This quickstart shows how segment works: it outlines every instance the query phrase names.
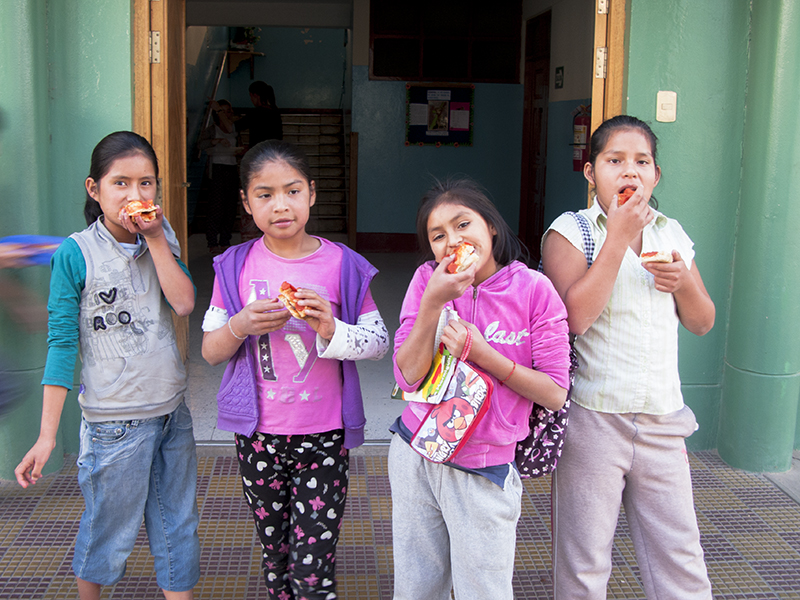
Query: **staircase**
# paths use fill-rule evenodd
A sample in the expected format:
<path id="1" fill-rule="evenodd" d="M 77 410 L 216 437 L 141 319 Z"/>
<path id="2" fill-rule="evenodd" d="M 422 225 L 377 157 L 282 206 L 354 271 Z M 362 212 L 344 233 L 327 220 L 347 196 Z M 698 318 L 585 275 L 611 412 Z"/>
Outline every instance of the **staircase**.
<path id="1" fill-rule="evenodd" d="M 316 203 L 311 209 L 307 232 L 338 241 L 347 242 L 348 225 L 348 199 L 349 156 L 343 111 L 328 109 L 282 109 L 283 139 L 291 142 L 302 148 L 308 157 L 316 187 Z"/>

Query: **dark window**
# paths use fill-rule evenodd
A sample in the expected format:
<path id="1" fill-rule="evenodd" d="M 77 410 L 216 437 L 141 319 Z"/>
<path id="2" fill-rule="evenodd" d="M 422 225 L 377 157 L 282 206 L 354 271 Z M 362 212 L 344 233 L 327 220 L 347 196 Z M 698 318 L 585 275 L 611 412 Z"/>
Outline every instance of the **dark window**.
<path id="1" fill-rule="evenodd" d="M 521 41 L 521 0 L 501 0 L 495 3 L 484 0 L 410 0 L 403 2 L 371 0 L 370 15 L 371 26 L 370 35 L 371 60 L 370 77 L 374 79 L 395 79 L 413 81 L 491 82 L 518 83 Z"/>

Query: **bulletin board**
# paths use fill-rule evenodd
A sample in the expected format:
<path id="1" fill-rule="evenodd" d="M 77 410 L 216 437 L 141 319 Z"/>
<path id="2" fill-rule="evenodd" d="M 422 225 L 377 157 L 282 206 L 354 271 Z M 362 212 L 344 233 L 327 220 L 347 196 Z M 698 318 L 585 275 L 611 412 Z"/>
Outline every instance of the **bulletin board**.
<path id="1" fill-rule="evenodd" d="M 453 146 L 472 146 L 474 115 L 474 84 L 415 84 L 407 83 L 406 120 L 406 146 L 416 145 Z"/>

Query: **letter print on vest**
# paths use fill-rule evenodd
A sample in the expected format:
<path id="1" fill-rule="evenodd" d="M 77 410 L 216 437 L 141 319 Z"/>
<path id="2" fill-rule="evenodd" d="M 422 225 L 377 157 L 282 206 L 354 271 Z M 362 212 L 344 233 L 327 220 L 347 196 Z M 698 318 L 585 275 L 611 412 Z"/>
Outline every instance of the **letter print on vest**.
<path id="1" fill-rule="evenodd" d="M 146 313 L 139 309 L 134 292 L 129 286 L 122 274 L 114 268 L 113 262 L 109 261 L 101 265 L 97 271 L 93 289 L 89 293 L 84 303 L 84 310 L 81 317 L 84 322 L 85 331 L 92 333 L 86 337 L 87 350 L 84 354 L 84 360 L 93 365 L 96 360 L 106 360 L 120 357 L 125 358 L 147 353 L 148 340 L 144 333 L 157 324 L 156 320 L 148 319 Z"/>

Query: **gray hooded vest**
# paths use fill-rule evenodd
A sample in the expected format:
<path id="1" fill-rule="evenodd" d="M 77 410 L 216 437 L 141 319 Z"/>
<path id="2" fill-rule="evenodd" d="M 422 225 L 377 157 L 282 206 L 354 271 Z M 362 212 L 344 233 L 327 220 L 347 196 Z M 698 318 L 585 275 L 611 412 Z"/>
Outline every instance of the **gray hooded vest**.
<path id="1" fill-rule="evenodd" d="M 86 283 L 81 295 L 79 333 L 82 362 L 80 403 L 85 419 L 90 422 L 152 418 L 171 413 L 183 399 L 186 388 L 186 372 L 177 347 L 171 309 L 164 298 L 154 264 L 145 242 L 141 244 L 135 256 L 131 256 L 113 237 L 100 219 L 88 228 L 71 236 L 79 245 L 86 263 Z M 164 232 L 173 255 L 179 256 L 180 248 L 171 226 L 164 219 Z"/>

